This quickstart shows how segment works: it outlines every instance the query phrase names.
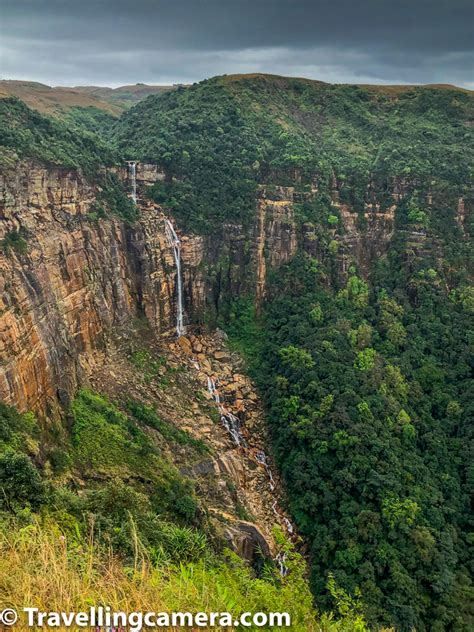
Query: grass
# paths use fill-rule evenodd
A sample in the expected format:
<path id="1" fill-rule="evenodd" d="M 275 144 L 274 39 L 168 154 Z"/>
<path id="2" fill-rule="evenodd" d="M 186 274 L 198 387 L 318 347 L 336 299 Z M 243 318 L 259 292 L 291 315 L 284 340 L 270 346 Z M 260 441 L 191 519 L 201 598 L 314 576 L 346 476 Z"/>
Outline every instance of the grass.
<path id="1" fill-rule="evenodd" d="M 200 562 L 176 566 L 168 563 L 154 567 L 143 552 L 139 539 L 135 538 L 135 557 L 131 566 L 125 567 L 113 553 L 98 546 L 92 532 L 87 540 L 67 539 L 53 522 L 36 521 L 26 527 L 0 531 L 0 564 L 2 607 L 11 607 L 20 611 L 24 607 L 36 607 L 41 611 L 86 611 L 93 605 L 109 605 L 112 611 L 199 612 L 232 612 L 235 616 L 244 611 L 257 612 L 290 612 L 293 621 L 292 630 L 317 631 L 356 630 L 356 627 L 345 627 L 327 617 L 317 624 L 310 593 L 303 575 L 305 565 L 296 553 L 290 562 L 291 574 L 282 580 L 269 572 L 263 579 L 256 579 L 244 562 L 230 553 L 224 562 Z M 29 629 L 20 622 L 15 629 Z"/>
<path id="2" fill-rule="evenodd" d="M 127 405 L 128 409 L 133 416 L 144 424 L 157 430 L 167 441 L 181 445 L 189 445 L 201 454 L 205 454 L 209 452 L 209 448 L 202 440 L 194 438 L 191 434 L 175 426 L 171 423 L 161 418 L 152 407 L 135 401 L 130 400 Z"/>

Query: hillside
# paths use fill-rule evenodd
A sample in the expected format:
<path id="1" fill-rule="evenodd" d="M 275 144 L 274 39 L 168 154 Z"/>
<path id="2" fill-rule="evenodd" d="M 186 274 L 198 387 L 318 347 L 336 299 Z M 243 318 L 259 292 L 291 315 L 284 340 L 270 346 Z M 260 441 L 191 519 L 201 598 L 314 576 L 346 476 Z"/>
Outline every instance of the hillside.
<path id="1" fill-rule="evenodd" d="M 73 109 L 90 109 L 99 110 L 116 117 L 124 111 L 150 95 L 160 94 L 175 90 L 178 86 L 156 86 L 139 83 L 115 88 L 92 86 L 85 86 L 65 87 L 59 86 L 53 87 L 37 82 L 14 80 L 0 80 L 0 98 L 15 97 L 21 100 L 31 108 L 43 114 L 54 116 L 63 116 Z"/>
<path id="2" fill-rule="evenodd" d="M 356 86 L 332 85 L 312 81 L 266 76 L 223 76 L 158 97 L 151 97 L 123 116 L 114 131 L 116 145 L 139 160 L 157 163 L 167 172 L 169 179 L 177 178 L 171 188 L 162 187 L 160 201 L 172 200 L 175 213 L 194 228 L 201 229 L 213 217 L 218 220 L 237 215 L 242 218 L 253 215 L 256 183 L 295 184 L 303 188 L 316 179 L 329 190 L 335 177 L 341 200 L 361 210 L 369 186 L 375 191 L 385 191 L 390 178 L 396 177 L 419 182 L 421 186 L 443 187 L 445 183 L 460 185 L 459 194 L 463 193 L 471 179 L 472 159 L 472 95 L 458 89 L 421 87 L 404 89 L 395 96 L 390 88 L 375 91 Z M 468 152 L 465 160 L 460 154 Z"/>
<path id="3" fill-rule="evenodd" d="M 267 405 L 275 455 L 288 487 L 291 512 L 310 547 L 314 595 L 318 604 L 329 605 L 322 579 L 330 571 L 348 592 L 361 592 L 371 624 L 395 625 L 398 630 L 468 629 L 472 616 L 465 595 L 471 594 L 468 502 L 472 399 L 469 379 L 472 348 L 472 123 L 474 114 L 472 93 L 450 87 L 374 87 L 331 85 L 303 80 L 259 75 L 215 78 L 188 89 L 145 101 L 124 115 L 114 130 L 117 147 L 140 160 L 159 164 L 166 176 L 152 188 L 153 199 L 169 208 L 184 228 L 215 235 L 221 223 L 245 225 L 258 236 L 259 225 L 275 230 L 275 213 L 283 211 L 291 247 L 290 261 L 276 275 L 264 272 L 282 249 L 283 241 L 259 242 L 265 255 L 256 268 L 258 320 L 246 296 L 238 297 L 221 272 L 219 319 L 247 354 Z"/>
<path id="4" fill-rule="evenodd" d="M 450 86 L 348 86 L 266 75 L 223 76 L 146 98 L 114 120 L 74 113 L 75 125 L 34 112 L 15 98 L 0 99 L 1 189 L 0 397 L 0 480 L 4 491 L 1 514 L 6 573 L 9 601 L 19 604 L 25 591 L 46 595 L 48 583 L 30 583 L 42 558 L 61 565 L 54 533 L 66 537 L 68 566 L 60 566 L 80 595 L 87 583 L 89 603 L 111 576 L 130 603 L 149 602 L 164 594 L 164 608 L 186 607 L 172 596 L 184 581 L 192 596 L 185 606 L 196 610 L 201 590 L 212 608 L 291 610 L 297 630 L 467 631 L 474 626 L 472 571 L 472 418 L 473 286 L 472 249 L 473 94 Z M 137 206 L 130 199 L 134 182 L 124 160 L 135 160 Z M 76 550 L 85 551 L 96 573 L 86 574 Z M 29 559 L 31 572 L 15 575 L 13 570 Z M 59 581 L 53 585 L 58 604 L 64 598 Z M 25 539 L 7 534 L 27 525 Z M 97 545 L 90 543 L 90 524 L 96 525 Z M 182 315 L 186 333 L 175 338 Z"/>
<path id="5" fill-rule="evenodd" d="M 122 109 L 109 103 L 86 92 L 80 92 L 75 89 L 63 87 L 51 87 L 41 83 L 24 81 L 10 80 L 0 80 L 0 98 L 15 97 L 21 100 L 31 108 L 38 111 L 43 114 L 55 116 L 62 116 L 72 108 L 92 108 L 104 111 L 108 114 L 115 116 L 119 115 Z"/>
<path id="6" fill-rule="evenodd" d="M 141 83 L 132 85 L 122 86 L 115 88 L 92 86 L 75 86 L 72 90 L 94 97 L 118 107 L 123 110 L 131 107 L 147 97 L 156 94 L 162 94 L 176 89 L 177 86 L 160 86 L 149 85 Z"/>
<path id="7" fill-rule="evenodd" d="M 98 135 L 88 131 L 86 126 L 82 124 L 71 126 L 70 122 L 45 116 L 29 108 L 21 101 L 14 97 L 0 98 L 0 144 L 2 151 L 0 162 L 4 167 L 11 166 L 23 159 L 27 158 L 66 167 L 80 167 L 86 171 L 97 170 L 100 166 L 113 164 L 117 159 L 116 153 L 100 139 Z"/>

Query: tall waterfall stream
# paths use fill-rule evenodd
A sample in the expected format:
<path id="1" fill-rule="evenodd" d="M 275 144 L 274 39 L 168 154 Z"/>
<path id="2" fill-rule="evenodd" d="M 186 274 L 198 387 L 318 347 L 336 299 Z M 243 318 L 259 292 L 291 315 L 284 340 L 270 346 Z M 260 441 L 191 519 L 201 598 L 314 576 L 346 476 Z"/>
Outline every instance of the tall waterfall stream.
<path id="1" fill-rule="evenodd" d="M 131 196 L 133 201 L 136 206 L 137 203 L 137 195 L 136 172 L 136 167 L 137 163 L 133 161 L 128 161 L 127 163 L 129 170 L 131 182 L 132 190 Z"/>
<path id="2" fill-rule="evenodd" d="M 181 244 L 178 236 L 171 221 L 166 218 L 165 223 L 165 234 L 172 249 L 176 269 L 177 291 L 176 332 L 178 338 L 186 333 L 184 322 L 183 283 L 181 261 Z M 207 389 L 218 409 L 221 421 L 224 427 L 237 447 L 243 449 L 249 449 L 241 430 L 241 420 L 227 409 L 222 402 L 217 385 L 218 379 L 207 376 Z M 270 492 L 274 493 L 276 485 L 264 451 L 259 449 L 255 455 L 256 462 L 265 468 L 267 475 Z M 132 189 L 131 195 L 133 202 L 137 205 L 136 162 L 127 161 L 130 174 Z M 294 534 L 293 524 L 284 516 L 282 517 L 278 507 L 278 502 L 275 498 L 272 504 L 272 510 L 275 516 L 282 519 L 290 536 Z M 286 577 L 288 570 L 285 564 L 286 558 L 286 553 L 280 551 L 275 558 L 281 575 Z M 193 358 L 192 363 L 197 370 L 201 369 L 199 363 Z"/>
<path id="3" fill-rule="evenodd" d="M 207 389 L 217 407 L 222 424 L 237 447 L 245 450 L 249 448 L 242 432 L 240 419 L 225 407 L 218 389 L 218 379 L 207 375 Z M 165 223 L 165 232 L 169 243 L 172 248 L 176 268 L 177 284 L 177 300 L 176 331 L 178 338 L 184 335 L 186 331 L 184 324 L 183 288 L 180 241 L 171 221 L 166 218 Z M 270 493 L 275 493 L 276 485 L 264 451 L 259 449 L 255 456 L 256 462 L 265 468 L 267 474 Z M 294 533 L 294 529 L 292 524 L 286 516 L 282 516 L 278 508 L 278 502 L 275 498 L 271 508 L 276 517 L 282 519 L 287 531 L 291 537 Z M 286 576 L 288 569 L 285 564 L 286 554 L 280 550 L 275 559 L 281 575 Z M 200 368 L 199 363 L 193 357 L 192 364 L 198 371 Z"/>
<path id="4" fill-rule="evenodd" d="M 177 283 L 177 303 L 176 326 L 176 332 L 178 337 L 184 335 L 186 331 L 184 324 L 183 290 L 183 285 L 181 265 L 181 246 L 180 241 L 170 220 L 165 220 L 165 230 L 167 238 L 172 248 L 175 262 Z"/>

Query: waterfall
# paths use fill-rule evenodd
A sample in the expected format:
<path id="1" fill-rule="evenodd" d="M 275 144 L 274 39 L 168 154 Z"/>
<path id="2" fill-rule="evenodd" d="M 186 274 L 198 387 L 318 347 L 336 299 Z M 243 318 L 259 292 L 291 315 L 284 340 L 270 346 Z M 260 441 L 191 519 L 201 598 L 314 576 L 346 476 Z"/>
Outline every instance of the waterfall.
<path id="1" fill-rule="evenodd" d="M 183 286 L 181 266 L 181 258 L 180 241 L 171 222 L 167 219 L 165 222 L 165 230 L 167 238 L 173 250 L 173 254 L 175 262 L 177 279 L 177 306 L 176 329 L 178 337 L 185 335 L 183 299 Z"/>
<path id="2" fill-rule="evenodd" d="M 220 395 L 216 388 L 216 382 L 211 378 L 207 376 L 207 386 L 208 390 L 218 407 L 222 424 L 230 435 L 235 444 L 238 446 L 246 447 L 246 443 L 240 431 L 240 420 L 234 415 L 225 409 L 221 402 Z"/>
<path id="3" fill-rule="evenodd" d="M 223 416 L 228 421 L 230 434 L 235 443 L 239 446 L 246 447 L 246 443 L 240 431 L 240 420 L 230 412 L 225 412 Z"/>
<path id="4" fill-rule="evenodd" d="M 271 470 L 267 464 L 265 466 L 269 480 L 269 487 L 272 492 L 275 490 L 275 484 Z"/>
<path id="5" fill-rule="evenodd" d="M 137 204 L 137 196 L 136 173 L 136 165 L 137 163 L 132 161 L 128 161 L 127 163 L 129 168 L 130 175 L 132 188 L 132 199 L 135 205 Z"/>
<path id="6" fill-rule="evenodd" d="M 275 560 L 278 564 L 281 576 L 284 577 L 288 574 L 288 569 L 285 564 L 287 556 L 286 553 L 280 552 L 275 558 Z"/>
<path id="7" fill-rule="evenodd" d="M 211 377 L 207 375 L 207 389 L 213 400 L 217 406 L 222 424 L 231 437 L 234 442 L 238 447 L 247 448 L 248 446 L 240 431 L 241 423 L 239 418 L 226 409 L 221 399 L 217 386 L 218 378 L 215 380 Z M 276 484 L 264 450 L 259 449 L 255 453 L 255 461 L 264 468 L 268 479 L 268 483 L 272 496 L 276 489 Z M 271 509 L 276 518 L 282 519 L 290 539 L 294 534 L 294 527 L 290 520 L 285 516 L 280 514 L 278 507 L 278 501 L 273 497 Z M 280 550 L 274 559 L 278 567 L 280 575 L 284 578 L 288 575 L 289 570 L 286 565 L 287 557 L 287 553 Z M 199 365 L 193 357 L 191 360 L 194 366 L 199 369 Z M 170 223 L 170 231 L 173 229 Z"/>

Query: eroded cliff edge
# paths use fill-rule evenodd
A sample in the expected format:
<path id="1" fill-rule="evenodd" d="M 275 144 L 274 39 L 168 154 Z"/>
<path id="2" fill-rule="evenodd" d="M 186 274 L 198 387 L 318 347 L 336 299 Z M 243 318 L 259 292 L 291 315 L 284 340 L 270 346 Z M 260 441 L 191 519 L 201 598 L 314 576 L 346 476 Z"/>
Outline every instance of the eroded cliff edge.
<path id="1" fill-rule="evenodd" d="M 24 251 L 14 248 L 1 252 L 0 335 L 1 341 L 0 398 L 22 411 L 29 410 L 45 414 L 56 413 L 67 403 L 77 389 L 104 361 L 108 340 L 115 329 L 137 318 L 145 318 L 156 335 L 174 328 L 176 271 L 164 228 L 166 216 L 162 208 L 141 196 L 139 201 L 140 219 L 132 225 L 112 215 L 98 219 L 92 211 L 100 188 L 78 171 L 24 162 L 14 170 L 5 170 L 0 175 L 0 241 L 13 232 L 22 233 L 26 243 Z M 296 206 L 317 191 L 317 183 L 313 192 L 299 193 L 295 187 L 261 185 L 258 190 L 253 223 L 249 228 L 229 221 L 210 236 L 181 234 L 185 307 L 188 323 L 200 324 L 214 319 L 223 302 L 245 295 L 254 296 L 258 306 L 265 294 L 267 274 L 292 259 L 300 249 L 319 259 L 327 256 L 327 245 L 315 226 L 295 218 Z M 367 203 L 364 214 L 367 228 L 359 229 L 360 216 L 346 204 L 339 203 L 336 181 L 333 186 L 332 206 L 340 215 L 342 226 L 330 236 L 338 246 L 334 256 L 338 273 L 343 277 L 352 261 L 362 270 L 368 270 L 371 260 L 385 253 L 393 235 L 396 201 L 404 194 L 403 183 L 394 183 L 390 203 L 383 206 L 375 199 Z M 139 165 L 137 179 L 142 191 L 161 175 L 153 165 Z M 124 170 L 120 175 L 127 182 Z"/>

